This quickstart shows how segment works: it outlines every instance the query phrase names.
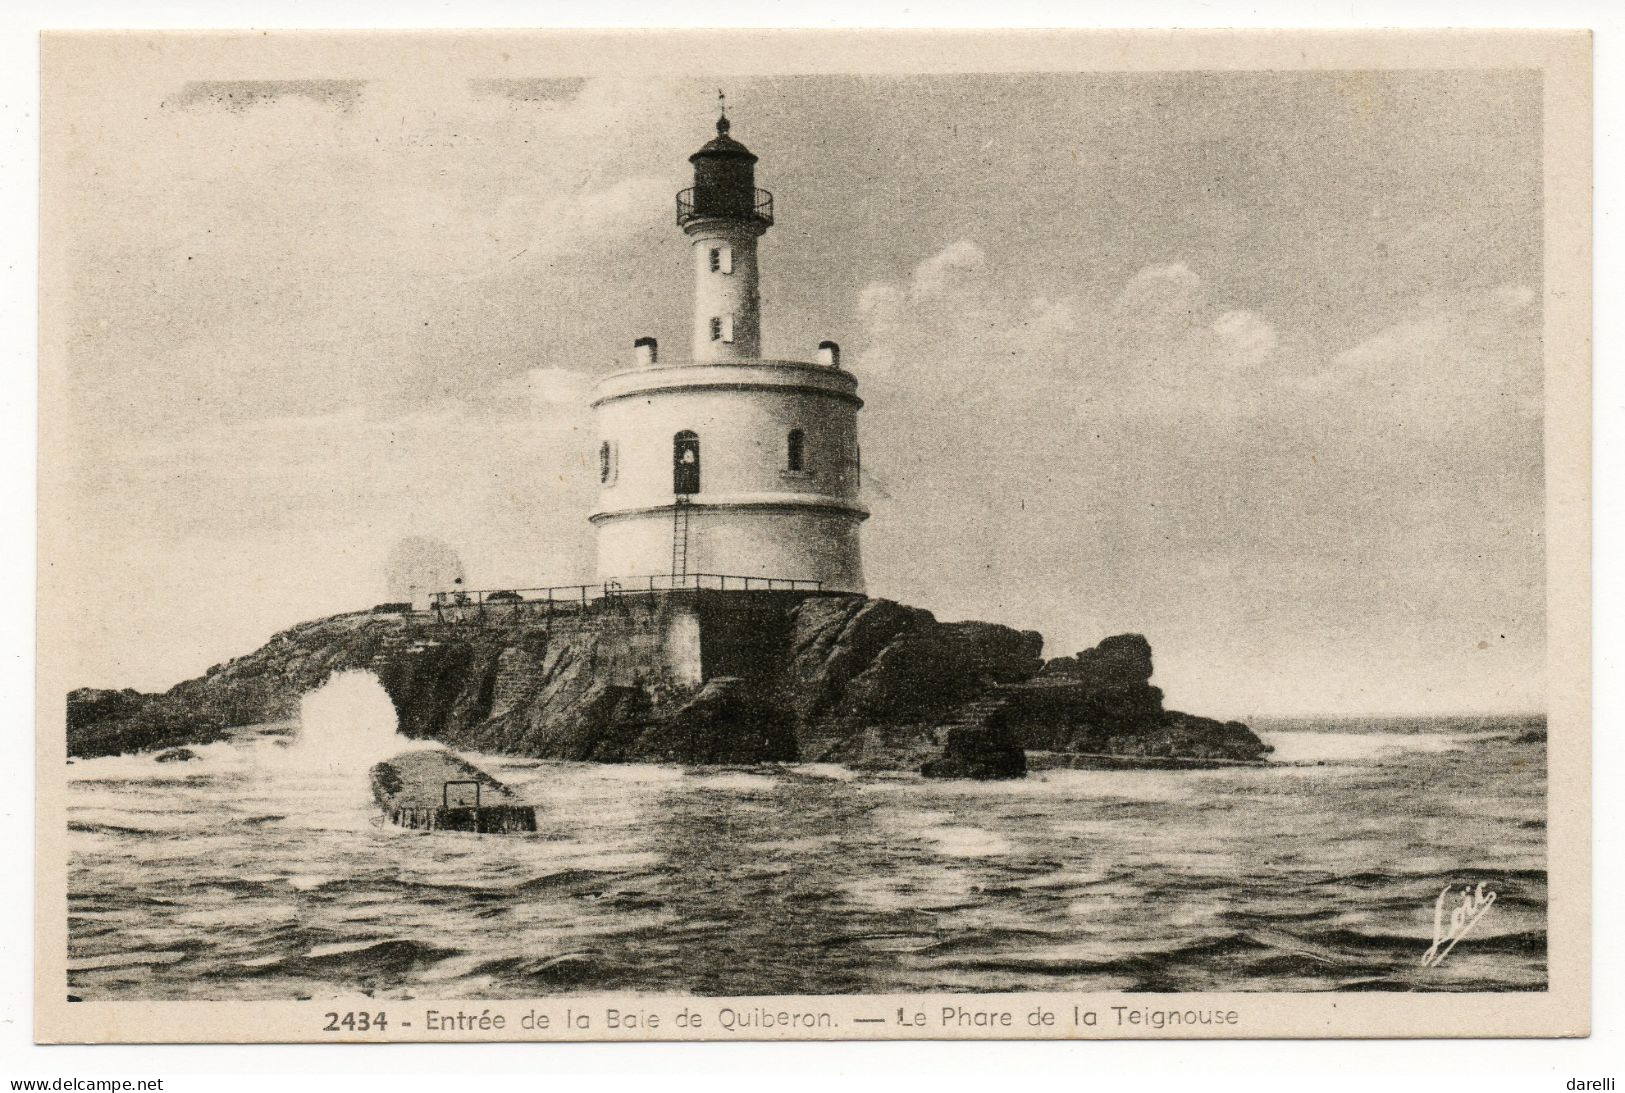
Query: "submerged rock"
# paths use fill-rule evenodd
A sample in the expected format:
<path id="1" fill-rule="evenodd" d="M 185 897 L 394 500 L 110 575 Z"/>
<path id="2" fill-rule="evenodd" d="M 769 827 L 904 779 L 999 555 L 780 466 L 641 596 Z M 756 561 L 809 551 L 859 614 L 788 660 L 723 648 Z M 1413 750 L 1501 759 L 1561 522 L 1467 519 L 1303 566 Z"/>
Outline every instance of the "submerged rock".
<path id="1" fill-rule="evenodd" d="M 175 747 L 161 752 L 154 757 L 156 762 L 165 763 L 195 761 L 200 757 L 188 747 Z"/>

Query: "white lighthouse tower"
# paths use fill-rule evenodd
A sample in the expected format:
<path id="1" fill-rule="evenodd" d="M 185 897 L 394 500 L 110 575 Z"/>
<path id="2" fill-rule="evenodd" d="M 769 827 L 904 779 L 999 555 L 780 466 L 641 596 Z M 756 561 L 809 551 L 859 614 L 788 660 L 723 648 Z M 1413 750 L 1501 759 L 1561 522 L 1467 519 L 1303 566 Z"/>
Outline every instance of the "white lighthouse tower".
<path id="1" fill-rule="evenodd" d="M 860 505 L 856 378 L 841 368 L 839 350 L 833 342 L 820 343 L 817 362 L 762 359 L 757 246 L 773 222 L 772 195 L 754 186 L 755 155 L 730 136 L 726 115 L 717 123 L 717 136 L 692 155 L 694 185 L 677 194 L 677 224 L 690 240 L 694 267 L 694 328 L 690 361 L 668 364 L 660 361 L 656 340 L 640 337 L 634 346 L 637 367 L 601 380 L 592 403 L 599 439 L 600 496 L 590 519 L 597 529 L 597 569 L 601 582 L 669 578 L 676 587 L 718 587 L 720 578 L 742 577 L 817 582 L 826 590 L 864 591 L 858 531 L 868 512 Z"/>

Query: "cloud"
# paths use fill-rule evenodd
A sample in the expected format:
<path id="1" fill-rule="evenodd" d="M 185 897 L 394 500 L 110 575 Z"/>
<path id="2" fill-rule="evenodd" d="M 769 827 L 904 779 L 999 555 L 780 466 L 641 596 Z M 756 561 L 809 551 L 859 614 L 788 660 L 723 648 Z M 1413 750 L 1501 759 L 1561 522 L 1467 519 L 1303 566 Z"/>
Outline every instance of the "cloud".
<path id="1" fill-rule="evenodd" d="M 655 275 L 633 252 L 670 197 L 671 181 L 650 170 L 650 163 L 682 163 L 682 135 L 671 133 L 672 91 L 663 84 L 590 79 L 549 98 L 474 93 L 462 82 L 428 76 L 422 81 L 269 81 L 142 89 L 99 106 L 105 139 L 76 145 L 73 301 L 80 330 L 69 364 L 78 406 L 98 434 L 145 426 L 182 431 L 207 418 L 323 413 L 346 404 L 387 402 L 399 408 L 491 387 L 529 368 L 585 359 L 598 348 L 583 337 L 613 304 L 582 286 Z M 208 109 L 226 92 L 250 108 Z"/>
<path id="2" fill-rule="evenodd" d="M 858 296 L 857 313 L 866 322 L 875 326 L 886 326 L 895 324 L 901 320 L 903 303 L 906 297 L 906 293 L 893 283 L 874 282 L 865 286 Z"/>
<path id="3" fill-rule="evenodd" d="M 1028 304 L 1028 315 L 1023 325 L 1037 336 L 1066 335 L 1076 333 L 1080 328 L 1082 322 L 1078 313 L 1080 305 L 1075 297 L 1067 297 L 1053 300 L 1045 296 L 1036 296 Z"/>
<path id="4" fill-rule="evenodd" d="M 1203 278 L 1186 262 L 1144 266 L 1120 285 L 1105 287 L 1082 283 L 1048 284 L 1041 293 L 1025 294 L 1018 265 L 968 239 L 954 242 L 916 265 L 903 280 L 870 282 L 858 295 L 857 312 L 864 325 L 864 347 L 857 360 L 866 375 L 904 382 L 924 375 L 978 385 L 979 398 L 1001 401 L 1017 397 L 1006 386 L 985 381 L 1018 367 L 1023 383 L 1126 413 L 1218 418 L 1234 414 L 1272 380 L 1260 371 L 1278 358 L 1281 340 L 1276 327 L 1259 311 L 1214 306 Z"/>
<path id="5" fill-rule="evenodd" d="M 1500 285 L 1417 302 L 1411 316 L 1388 326 L 1334 356 L 1320 383 L 1359 392 L 1369 409 L 1391 414 L 1408 427 L 1422 427 L 1469 444 L 1475 434 L 1496 436 L 1498 422 L 1515 418 L 1536 423 L 1544 411 L 1540 318 L 1532 290 L 1520 285 Z"/>
<path id="6" fill-rule="evenodd" d="M 1252 311 L 1228 311 L 1220 314 L 1211 325 L 1219 360 L 1224 364 L 1235 369 L 1256 367 L 1270 358 L 1278 347 L 1279 341 L 1275 328 L 1261 316 Z"/>
<path id="7" fill-rule="evenodd" d="M 585 405 L 594 380 L 592 376 L 584 372 L 556 367 L 544 367 L 531 370 L 503 387 L 498 396 L 501 400 L 517 399 L 524 405 L 542 408 L 577 408 Z"/>
<path id="8" fill-rule="evenodd" d="M 974 570 L 987 584 L 965 594 L 968 618 L 997 613 L 1010 558 L 1066 592 L 1042 629 L 1062 643 L 1092 632 L 1076 615 L 1105 616 L 1094 633 L 1129 624 L 1199 646 L 1216 627 L 1252 634 L 1260 657 L 1300 657 L 1288 633 L 1330 657 L 1347 635 L 1328 619 L 1356 619 L 1387 634 L 1385 648 L 1429 649 L 1455 632 L 1517 632 L 1526 641 L 1538 626 L 1541 553 L 1538 317 L 1532 293 L 1505 286 L 1420 302 L 1351 347 L 1312 342 L 1302 329 L 1283 328 L 1262 309 L 1237 306 L 1186 261 L 1143 266 L 1118 285 L 1060 280 L 1034 293 L 1020 281 L 1020 265 L 977 247 L 978 263 L 936 263 L 953 272 L 933 294 L 914 293 L 915 275 L 869 284 L 859 298 L 870 354 L 859 368 L 874 415 L 909 427 L 865 433 L 865 462 L 881 480 L 908 482 L 882 501 L 867 537 L 911 565 L 885 574 L 903 599 L 938 595 L 931 573 Z M 1467 598 L 1445 587 L 1455 581 L 1491 592 Z M 893 366 L 877 376 L 862 371 L 875 358 Z"/>
<path id="9" fill-rule="evenodd" d="M 1114 312 L 1126 328 L 1153 334 L 1184 331 L 1197 321 L 1199 314 L 1206 304 L 1202 279 L 1183 262 L 1143 267 L 1125 284 L 1117 297 Z"/>
<path id="10" fill-rule="evenodd" d="M 981 296 L 969 276 L 982 269 L 987 261 L 983 249 L 972 240 L 961 239 L 919 262 L 904 282 L 875 281 L 866 285 L 857 296 L 856 311 L 865 331 L 865 347 L 859 358 L 860 365 L 870 374 L 884 374 L 895 370 L 910 352 L 909 347 L 918 324 L 932 322 L 942 308 L 961 309 Z"/>
<path id="11" fill-rule="evenodd" d="M 594 370 L 611 367 L 602 334 L 615 330 L 628 297 L 647 299 L 667 274 L 640 251 L 660 226 L 678 175 L 696 134 L 674 125 L 677 91 L 661 81 L 593 80 L 480 87 L 428 70 L 411 79 L 174 84 L 173 69 L 137 67 L 115 95 L 88 95 L 78 109 L 95 136 L 76 142 L 55 181 L 73 201 L 70 348 L 65 370 L 72 408 L 68 505 L 82 549 L 59 565 L 73 610 L 105 610 L 122 635 L 87 650 L 83 677 L 165 685 L 210 663 L 196 649 L 248 648 L 273 627 L 386 596 L 375 580 L 379 558 L 401 534 L 431 533 L 455 543 L 474 579 L 517 585 L 576 580 L 592 555 L 585 512 L 592 484 L 585 400 Z M 231 619 L 200 608 L 176 616 L 165 591 L 180 579 L 233 591 Z"/>
<path id="12" fill-rule="evenodd" d="M 353 109 L 362 96 L 367 81 L 350 79 L 293 79 L 287 80 L 208 80 L 186 82 L 173 104 L 182 109 L 217 108 L 237 113 L 292 97 L 341 110 Z"/>
<path id="13" fill-rule="evenodd" d="M 985 263 L 985 254 L 975 242 L 968 240 L 959 240 L 938 253 L 922 261 L 915 267 L 907 293 L 909 300 L 919 301 L 932 300 L 943 295 L 955 284 L 959 274 L 981 269 Z"/>

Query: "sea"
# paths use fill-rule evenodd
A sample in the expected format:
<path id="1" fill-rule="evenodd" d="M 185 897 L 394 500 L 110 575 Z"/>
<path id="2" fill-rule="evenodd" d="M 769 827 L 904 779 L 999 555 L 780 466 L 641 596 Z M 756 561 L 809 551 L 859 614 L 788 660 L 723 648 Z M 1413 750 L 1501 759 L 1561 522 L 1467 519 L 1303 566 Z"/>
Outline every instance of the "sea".
<path id="1" fill-rule="evenodd" d="M 973 991 L 1539 991 L 1547 987 L 1545 734 L 1543 719 L 1278 720 L 1255 726 L 1275 749 L 1272 766 L 1206 770 L 1040 771 L 1019 782 L 945 782 L 810 763 L 747 769 L 577 764 L 464 753 L 537 807 L 539 831 L 522 837 L 410 831 L 384 824 L 369 795 L 366 766 L 381 754 L 419 745 L 375 724 L 362 748 L 336 748 L 333 740 L 356 727 L 342 706 L 195 748 L 194 762 L 157 763 L 151 754 L 74 760 L 70 773 L 69 998 L 83 999 L 495 999 L 592 992 L 735 995 Z M 1425 962 L 1439 913 L 1446 921 L 1469 888 L 1494 901 L 1441 963 Z"/>

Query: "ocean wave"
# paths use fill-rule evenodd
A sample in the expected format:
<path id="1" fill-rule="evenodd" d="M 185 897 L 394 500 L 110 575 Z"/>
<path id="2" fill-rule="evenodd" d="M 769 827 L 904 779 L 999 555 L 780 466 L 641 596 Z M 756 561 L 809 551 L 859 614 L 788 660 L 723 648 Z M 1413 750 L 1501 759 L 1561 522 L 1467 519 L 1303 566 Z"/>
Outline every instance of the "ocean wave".
<path id="1" fill-rule="evenodd" d="M 140 837 L 167 837 L 173 833 L 172 829 L 167 831 L 119 824 L 74 820 L 70 820 L 67 825 L 69 832 Z"/>
<path id="2" fill-rule="evenodd" d="M 983 972 L 998 971 L 1053 977 L 1088 975 L 1126 974 L 1137 980 L 1166 969 L 1219 957 L 1230 958 L 1269 948 L 1239 931 L 1215 936 L 1206 936 L 1156 952 L 1147 952 L 1140 946 L 1121 941 L 1115 946 L 1124 950 L 1116 955 L 1066 956 L 1040 948 L 1019 951 L 1001 950 L 990 947 L 982 938 L 956 938 L 945 941 L 928 954 L 936 966 Z M 1096 949 L 1112 947 L 1107 942 Z"/>
<path id="3" fill-rule="evenodd" d="M 331 997 L 361 993 L 467 998 L 521 997 L 592 989 L 740 994 L 993 990 L 1526 990 L 1546 976 L 1544 832 L 1536 822 L 1544 777 L 1501 741 L 1461 743 L 1436 732 L 1433 742 L 1334 767 L 1202 772 L 1046 772 L 1020 785 L 943 786 L 911 776 L 822 777 L 808 770 L 685 773 L 677 767 L 512 763 L 534 799 L 548 802 L 541 835 L 508 839 L 374 828 L 364 781 L 246 778 L 250 757 L 189 765 L 184 781 L 143 778 L 84 790 L 71 814 L 70 939 L 79 958 L 109 962 L 74 972 L 75 992 L 98 999 Z M 1440 889 L 1484 882 L 1499 898 L 1441 969 L 1421 969 Z M 1472 765 L 1428 747 L 1478 748 Z M 1434 785 L 1447 775 L 1470 792 Z"/>
<path id="4" fill-rule="evenodd" d="M 1270 757 L 1272 762 L 1288 765 L 1318 763 L 1345 764 L 1366 764 L 1382 759 L 1402 757 L 1407 753 L 1434 753 L 1466 749 L 1493 738 L 1485 734 L 1457 733 L 1423 733 L 1413 734 L 1369 732 L 1264 731 L 1259 738 L 1276 749 Z"/>
<path id="5" fill-rule="evenodd" d="M 827 938 L 818 943 L 823 947 L 828 948 L 852 946 L 868 951 L 895 953 L 920 952 L 936 948 L 942 944 L 941 934 L 902 930 L 887 931 L 878 931 Z"/>
<path id="6" fill-rule="evenodd" d="M 472 974 L 492 976 L 513 984 L 529 988 L 544 989 L 561 987 L 577 987 L 590 983 L 600 986 L 611 964 L 603 950 L 592 949 L 542 957 L 512 956 L 486 960 L 475 965 Z"/>
<path id="7" fill-rule="evenodd" d="M 78 818 L 70 818 L 66 827 L 71 832 L 154 838 L 170 838 L 193 835 L 216 835 L 234 828 L 252 828 L 286 819 L 281 815 L 263 815 L 236 817 L 190 812 L 178 814 L 173 811 L 99 808 L 94 810 L 79 810 Z"/>
<path id="8" fill-rule="evenodd" d="M 1142 942 L 1120 941 L 1123 953 L 1082 957 L 1058 955 L 1068 947 L 1052 935 L 1014 930 L 980 932 L 947 939 L 912 951 L 931 957 L 934 964 L 966 970 L 1016 972 L 1047 977 L 1129 974 L 1148 982 L 1168 973 L 1218 966 L 1235 976 L 1283 976 L 1380 969 L 1418 965 L 1431 939 L 1334 928 L 1307 935 L 1276 928 L 1256 927 L 1208 935 L 1157 950 L 1147 950 Z M 1546 933 L 1541 929 L 1489 936 L 1473 935 L 1469 943 L 1477 952 L 1543 958 L 1546 951 Z"/>
<path id="9" fill-rule="evenodd" d="M 67 963 L 69 973 L 102 970 L 149 967 L 174 964 L 184 960 L 191 954 L 180 950 L 142 951 L 131 950 L 76 957 L 70 957 Z"/>
<path id="10" fill-rule="evenodd" d="M 343 978 L 357 975 L 371 978 L 398 977 L 414 969 L 459 955 L 463 950 L 402 938 L 389 938 L 323 943 L 303 952 L 279 954 L 257 960 L 245 959 L 238 964 L 261 974 L 293 974 Z"/>
<path id="11" fill-rule="evenodd" d="M 1485 883 L 1488 887 L 1538 884 L 1544 886 L 1547 882 L 1547 871 L 1543 869 L 1507 869 L 1488 868 L 1481 870 L 1457 870 L 1452 873 L 1416 872 L 1393 870 L 1369 870 L 1329 874 L 1306 883 L 1316 886 L 1335 886 L 1344 885 L 1356 888 L 1390 888 L 1401 885 L 1412 885 L 1422 882 L 1437 883 L 1438 887 Z"/>

